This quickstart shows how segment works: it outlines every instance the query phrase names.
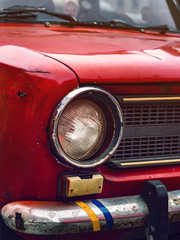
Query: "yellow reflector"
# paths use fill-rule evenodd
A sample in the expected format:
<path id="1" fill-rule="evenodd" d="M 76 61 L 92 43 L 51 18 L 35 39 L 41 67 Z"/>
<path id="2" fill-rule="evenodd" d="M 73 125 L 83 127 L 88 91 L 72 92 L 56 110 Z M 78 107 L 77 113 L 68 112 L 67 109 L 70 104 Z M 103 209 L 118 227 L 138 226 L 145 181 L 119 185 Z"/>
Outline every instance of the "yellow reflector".
<path id="1" fill-rule="evenodd" d="M 98 174 L 97 175 L 93 175 L 91 179 L 81 179 L 81 178 L 77 176 L 73 177 L 68 177 L 66 180 L 66 197 L 71 197 L 80 196 L 84 195 L 97 194 L 102 192 L 103 183 L 103 179 L 102 175 Z"/>

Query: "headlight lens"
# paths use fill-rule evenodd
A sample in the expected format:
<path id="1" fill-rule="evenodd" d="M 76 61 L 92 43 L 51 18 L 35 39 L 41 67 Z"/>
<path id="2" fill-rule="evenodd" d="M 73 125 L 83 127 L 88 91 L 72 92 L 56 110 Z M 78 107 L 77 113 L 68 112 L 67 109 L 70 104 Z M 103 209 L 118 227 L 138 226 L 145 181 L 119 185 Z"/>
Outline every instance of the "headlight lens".
<path id="1" fill-rule="evenodd" d="M 112 156 L 119 145 L 122 137 L 123 127 L 121 109 L 116 99 L 108 92 L 102 89 L 94 87 L 82 87 L 74 90 L 66 95 L 59 103 L 55 109 L 50 122 L 49 131 L 49 138 L 52 150 L 54 155 L 58 161 L 67 165 L 84 168 L 90 168 L 95 167 L 103 163 Z"/>
<path id="2" fill-rule="evenodd" d="M 70 103 L 65 109 L 59 119 L 58 128 L 58 135 L 59 141 L 63 149 L 68 156 L 76 160 L 81 161 L 88 159 L 98 151 L 104 140 L 106 133 L 107 125 L 105 116 L 103 112 L 98 105 L 91 101 L 82 99 L 78 99 L 80 100 L 75 100 Z"/>

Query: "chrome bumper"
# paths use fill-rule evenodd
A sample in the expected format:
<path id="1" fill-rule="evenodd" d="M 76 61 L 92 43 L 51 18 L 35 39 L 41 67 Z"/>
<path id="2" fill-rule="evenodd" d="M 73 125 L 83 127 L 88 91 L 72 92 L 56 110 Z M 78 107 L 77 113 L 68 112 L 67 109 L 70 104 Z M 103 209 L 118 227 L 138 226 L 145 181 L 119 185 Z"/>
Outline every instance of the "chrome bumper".
<path id="1" fill-rule="evenodd" d="M 103 199 L 73 202 L 27 201 L 12 202 L 4 206 L 1 211 L 2 217 L 6 225 L 13 230 L 28 234 L 49 235 L 53 235 L 88 232 L 116 229 L 120 229 L 136 227 L 142 227 L 147 225 L 149 213 L 148 209 L 143 199 L 139 196 L 130 196 L 124 197 Z M 169 208 L 168 212 L 169 222 L 180 222 L 180 190 L 168 192 L 168 200 Z"/>

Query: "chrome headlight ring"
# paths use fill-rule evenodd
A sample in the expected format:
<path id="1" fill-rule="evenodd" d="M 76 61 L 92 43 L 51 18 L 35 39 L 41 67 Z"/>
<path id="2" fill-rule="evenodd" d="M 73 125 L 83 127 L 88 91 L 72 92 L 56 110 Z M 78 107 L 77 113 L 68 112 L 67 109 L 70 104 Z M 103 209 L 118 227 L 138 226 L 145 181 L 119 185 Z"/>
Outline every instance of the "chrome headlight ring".
<path id="1" fill-rule="evenodd" d="M 108 92 L 100 88 L 94 87 L 82 87 L 73 90 L 69 93 L 61 100 L 57 106 L 54 111 L 50 122 L 49 133 L 49 137 L 53 153 L 59 163 L 60 162 L 72 166 L 82 168 L 91 168 L 95 167 L 104 163 L 113 155 L 120 143 L 122 137 L 123 131 L 123 121 L 122 112 L 119 104 L 115 98 Z M 58 130 L 61 125 L 61 120 L 64 113 L 73 102 L 78 100 L 84 100 L 87 102 L 93 102 L 93 104 L 99 106 L 96 108 L 100 108 L 104 115 L 106 119 L 107 124 L 105 137 L 102 141 L 101 146 L 89 157 L 80 161 L 70 156 L 63 148 L 62 142 L 59 137 Z"/>

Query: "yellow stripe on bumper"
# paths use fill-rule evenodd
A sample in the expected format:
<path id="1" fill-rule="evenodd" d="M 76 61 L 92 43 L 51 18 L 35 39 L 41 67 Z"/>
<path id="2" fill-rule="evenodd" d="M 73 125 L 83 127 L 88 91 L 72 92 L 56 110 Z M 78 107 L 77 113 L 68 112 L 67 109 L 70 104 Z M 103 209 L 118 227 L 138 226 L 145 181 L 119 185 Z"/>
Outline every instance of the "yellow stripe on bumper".
<path id="1" fill-rule="evenodd" d="M 88 215 L 92 222 L 93 228 L 94 233 L 95 231 L 99 231 L 101 230 L 100 228 L 100 224 L 99 220 L 97 216 L 94 212 L 88 205 L 83 202 L 79 201 L 74 202 L 83 209 Z"/>

